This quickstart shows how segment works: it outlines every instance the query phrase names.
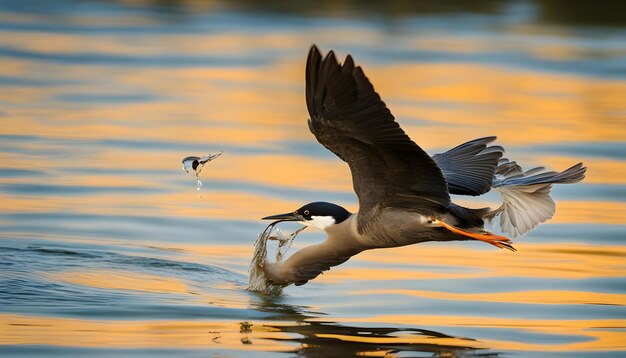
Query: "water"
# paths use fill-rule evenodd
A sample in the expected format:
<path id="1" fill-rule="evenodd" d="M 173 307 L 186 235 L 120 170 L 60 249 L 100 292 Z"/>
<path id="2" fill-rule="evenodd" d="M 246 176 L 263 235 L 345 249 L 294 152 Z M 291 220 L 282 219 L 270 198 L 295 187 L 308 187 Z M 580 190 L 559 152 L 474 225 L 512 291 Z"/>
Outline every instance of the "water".
<path id="1" fill-rule="evenodd" d="M 626 28 L 621 4 L 586 7 L 563 1 L 456 1 L 441 5 L 388 1 L 383 4 L 349 2 L 270 4 L 263 7 L 253 2 L 135 1 L 0 1 L 0 356 L 308 356 L 575 357 L 618 357 L 626 355 L 626 221 L 625 138 Z M 357 210 L 347 167 L 317 143 L 307 129 L 303 87 L 305 55 L 313 42 L 324 51 L 334 48 L 341 57 L 351 52 L 410 136 L 432 154 L 470 139 L 497 134 L 509 157 L 529 167 L 543 165 L 559 171 L 581 160 L 590 168 L 583 184 L 556 187 L 557 215 L 516 244 L 516 254 L 479 243 L 430 243 L 363 253 L 302 287 L 287 287 L 279 298 L 246 291 L 254 240 L 266 224 L 260 217 L 291 211 L 310 201 L 327 200 Z M 222 149 L 227 153 L 201 173 L 205 184 L 200 198 L 186 173 L 180 171 L 180 157 Z M 324 238 L 308 229 L 297 237 L 290 252 Z M 495 205 L 497 196 L 457 198 L 462 204 Z"/>
<path id="2" fill-rule="evenodd" d="M 282 292 L 283 286 L 278 285 L 273 283 L 265 273 L 264 266 L 267 262 L 268 250 L 267 244 L 273 228 L 271 223 L 264 231 L 260 233 L 254 244 L 255 248 L 251 260 L 249 271 L 249 277 L 247 289 L 251 291 L 278 297 Z"/>
<path id="3" fill-rule="evenodd" d="M 248 290 L 264 295 L 277 296 L 282 295 L 282 291 L 285 286 L 274 283 L 266 274 L 264 267 L 268 259 L 268 241 L 274 240 L 278 242 L 275 248 L 275 255 L 274 260 L 268 262 L 281 262 L 288 252 L 292 245 L 294 240 L 299 233 L 307 228 L 304 226 L 293 232 L 288 234 L 276 226 L 281 220 L 270 223 L 260 234 L 254 243 L 254 252 L 251 259 L 249 271 Z"/>

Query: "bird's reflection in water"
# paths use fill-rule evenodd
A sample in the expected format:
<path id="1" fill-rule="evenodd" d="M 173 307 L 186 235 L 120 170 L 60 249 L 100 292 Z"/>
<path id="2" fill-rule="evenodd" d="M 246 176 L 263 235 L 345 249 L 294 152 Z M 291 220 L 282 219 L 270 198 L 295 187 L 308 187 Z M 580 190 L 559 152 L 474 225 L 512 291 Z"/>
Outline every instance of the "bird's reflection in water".
<path id="1" fill-rule="evenodd" d="M 396 357 L 444 357 L 448 358 L 461 357 L 501 357 L 500 353 L 489 351 L 473 338 L 453 336 L 444 333 L 431 330 L 416 328 L 408 328 L 360 326 L 351 326 L 323 319 L 326 313 L 317 312 L 310 308 L 282 303 L 280 297 L 257 296 L 257 300 L 251 302 L 251 308 L 266 313 L 275 314 L 266 319 L 277 323 L 264 323 L 264 328 L 270 331 L 283 333 L 290 337 L 281 338 L 273 337 L 267 339 L 298 343 L 299 347 L 290 352 L 306 357 L 340 357 L 363 356 Z M 454 342 L 454 344 L 446 344 L 445 341 Z"/>

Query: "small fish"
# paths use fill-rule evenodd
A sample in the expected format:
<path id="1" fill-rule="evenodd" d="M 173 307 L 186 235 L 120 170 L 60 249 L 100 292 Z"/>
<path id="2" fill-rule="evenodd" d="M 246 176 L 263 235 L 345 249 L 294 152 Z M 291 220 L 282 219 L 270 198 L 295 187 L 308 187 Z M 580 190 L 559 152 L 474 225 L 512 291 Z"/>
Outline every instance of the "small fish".
<path id="1" fill-rule="evenodd" d="M 185 171 L 191 174 L 199 175 L 202 168 L 206 163 L 213 160 L 221 155 L 223 151 L 218 152 L 220 153 L 214 154 L 210 154 L 202 157 L 192 156 L 185 157 L 182 161 L 183 166 L 182 167 Z"/>
<path id="2" fill-rule="evenodd" d="M 197 190 L 199 191 L 202 185 L 202 183 L 199 178 L 199 175 L 204 165 L 208 162 L 213 160 L 219 156 L 224 152 L 220 151 L 219 153 L 215 154 L 210 154 L 202 157 L 192 156 L 185 157 L 182 161 L 182 169 L 196 177 L 197 185 Z"/>

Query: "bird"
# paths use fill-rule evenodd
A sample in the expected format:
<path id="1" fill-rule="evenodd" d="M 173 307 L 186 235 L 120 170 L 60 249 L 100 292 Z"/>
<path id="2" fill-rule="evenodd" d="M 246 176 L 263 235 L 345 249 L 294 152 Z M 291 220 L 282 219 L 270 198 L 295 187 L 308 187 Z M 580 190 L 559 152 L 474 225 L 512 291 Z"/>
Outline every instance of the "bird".
<path id="1" fill-rule="evenodd" d="M 363 71 L 349 54 L 341 64 L 331 49 L 325 57 L 314 44 L 308 54 L 305 73 L 306 106 L 309 114 L 308 127 L 318 142 L 346 163 L 351 171 L 353 187 L 358 199 L 358 212 L 353 213 L 337 204 L 326 202 L 312 202 L 288 213 L 266 216 L 262 220 L 293 221 L 324 231 L 328 237 L 323 242 L 304 247 L 282 262 L 265 262 L 263 269 L 271 282 L 283 286 L 304 284 L 337 265 L 366 250 L 398 247 L 431 241 L 477 240 L 501 248 L 515 251 L 510 238 L 492 233 L 484 229 L 485 221 L 497 221 L 502 231 L 512 238 L 521 236 L 552 217 L 555 212 L 555 203 L 549 194 L 554 184 L 577 183 L 585 178 L 586 169 L 581 162 L 561 172 L 547 171 L 542 167 L 525 170 L 516 162 L 503 157 L 505 148 L 492 144 L 497 137 L 491 136 L 471 140 L 442 153 L 430 156 L 404 132 Z M 492 190 L 501 194 L 502 204 L 497 208 L 469 208 L 453 203 L 450 194 L 479 196 Z"/>
<path id="2" fill-rule="evenodd" d="M 208 162 L 213 160 L 219 156 L 224 152 L 221 151 L 216 154 L 209 154 L 205 156 L 201 157 L 195 156 L 189 156 L 182 159 L 182 169 L 189 173 L 197 176 L 200 172 L 204 165 Z"/>

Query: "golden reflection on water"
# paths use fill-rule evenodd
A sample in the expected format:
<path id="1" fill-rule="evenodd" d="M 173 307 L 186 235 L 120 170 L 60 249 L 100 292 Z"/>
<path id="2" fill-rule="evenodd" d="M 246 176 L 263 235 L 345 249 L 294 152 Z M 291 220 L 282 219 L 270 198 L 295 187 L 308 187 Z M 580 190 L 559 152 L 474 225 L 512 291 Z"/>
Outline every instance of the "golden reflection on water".
<path id="1" fill-rule="evenodd" d="M 564 169 L 582 160 L 588 167 L 584 183 L 603 184 L 626 184 L 626 161 L 622 160 L 611 160 L 604 158 L 585 158 L 565 157 L 543 156 L 539 159 L 534 159 L 535 162 L 541 161 L 540 165 L 544 165 L 551 169 Z"/>
<path id="2" fill-rule="evenodd" d="M 515 71 L 473 64 L 395 64 L 391 66 L 367 66 L 367 72 L 381 94 L 415 140 L 426 148 L 456 145 L 470 135 L 498 135 L 504 145 L 525 145 L 550 143 L 557 139 L 564 141 L 620 141 L 626 138 L 626 129 L 614 116 L 622 110 L 622 95 L 626 90 L 624 82 L 551 74 L 542 74 L 521 70 Z M 124 87 L 112 81 L 108 92 L 124 94 L 136 87 L 167 96 L 157 101 L 134 103 L 75 105 L 76 110 L 70 111 L 52 101 L 46 111 L 48 116 L 56 117 L 58 121 L 33 121 L 20 107 L 9 110 L 0 133 L 81 138 L 115 138 L 141 132 L 141 139 L 163 139 L 217 144 L 231 142 L 242 144 L 290 139 L 314 140 L 308 133 L 305 123 L 307 117 L 302 92 L 291 90 L 301 86 L 302 60 L 261 69 L 228 68 L 172 69 L 164 73 L 159 69 L 116 70 L 111 77 L 124 82 Z M 59 87 L 0 89 L 5 101 L 28 104 L 39 98 L 45 102 L 66 93 L 66 88 Z M 197 126 L 193 136 L 189 136 L 189 125 L 175 125 L 180 118 L 219 123 L 256 125 L 236 128 Z M 64 78 L 103 75 L 97 69 L 64 68 Z M 27 70 L 10 58 L 0 71 L 14 76 Z M 159 120 L 161 125 L 132 128 L 129 123 L 140 122 Z M 410 118 L 426 119 L 433 122 L 417 126 L 411 125 Z M 93 124 L 94 120 L 103 120 L 107 123 Z M 272 85 L 280 78 L 282 86 Z M 251 88 L 246 83 L 259 83 Z M 111 49 L 103 46 L 103 52 Z M 513 91 L 510 83 L 516 84 Z"/>
<path id="3" fill-rule="evenodd" d="M 122 272 L 93 269 L 88 272 L 75 271 L 49 275 L 52 279 L 74 284 L 107 289 L 122 290 L 135 290 L 153 292 L 178 293 L 185 293 L 189 291 L 188 287 L 184 282 L 170 278 L 164 278 L 154 275 L 142 274 L 134 272 Z"/>
<path id="4" fill-rule="evenodd" d="M 392 280 L 490 277 L 533 277 L 575 279 L 602 277 L 621 277 L 624 273 L 624 260 L 626 256 L 626 249 L 620 246 L 595 246 L 563 243 L 555 244 L 529 244 L 518 241 L 514 246 L 519 250 L 514 253 L 489 247 L 481 243 L 434 243 L 414 245 L 398 248 L 366 251 L 355 257 L 365 268 L 345 269 L 340 268 L 318 278 L 319 282 L 335 283 L 339 280 Z M 458 269 L 451 272 L 429 272 L 428 266 L 440 266 Z M 379 267 L 375 268 L 367 268 L 372 265 L 367 263 L 389 264 L 400 265 L 405 269 Z M 478 246 L 482 249 L 472 249 Z M 445 244 L 445 250 L 441 249 Z"/>
<path id="5" fill-rule="evenodd" d="M 188 217 L 222 219 L 241 219 L 260 218 L 267 215 L 267 210 L 263 210 L 263 207 L 283 208 L 293 208 L 301 205 L 292 202 L 274 198 L 269 195 L 256 195 L 237 192 L 203 192 L 199 194 L 195 189 L 195 183 L 190 181 L 190 193 L 161 194 L 157 195 L 93 194 L 90 201 L 86 201 L 80 196 L 64 196 L 40 198 L 36 197 L 18 197 L 10 195 L 0 195 L 2 202 L 0 208 L 15 212 L 44 212 L 64 209 L 69 212 L 89 214 L 114 215 L 120 214 L 129 215 L 171 215 L 177 217 Z M 197 201 L 200 194 L 209 204 L 194 204 L 186 201 Z M 141 202 L 137 201 L 137 197 L 141 197 Z"/>
<path id="6" fill-rule="evenodd" d="M 626 203 L 622 202 L 586 201 L 560 201 L 554 218 L 549 222 L 556 223 L 590 223 L 613 224 L 624 224 L 624 214 L 626 211 Z M 602 236 L 601 230 L 597 235 Z"/>
<path id="7" fill-rule="evenodd" d="M 269 330 L 260 325 L 253 325 L 248 332 L 242 332 L 241 324 L 237 322 L 212 319 L 208 322 L 198 321 L 169 321 L 163 320 L 145 321 L 87 320 L 51 317 L 38 317 L 18 315 L 0 314 L 0 326 L 3 333 L 0 337 L 0 344 L 32 344 L 89 347 L 130 348 L 154 348 L 158 347 L 187 348 L 231 348 L 241 350 L 255 350 L 286 351 L 293 349 L 276 338 L 289 338 L 273 330 L 269 335 Z M 275 339 L 260 339 L 269 336 Z"/>
<path id="8" fill-rule="evenodd" d="M 494 339 L 468 340 L 464 338 L 422 336 L 398 333 L 387 337 L 369 337 L 357 334 L 358 329 L 347 329 L 337 325 L 334 333 L 317 332 L 307 325 L 316 323 L 319 319 L 309 319 L 298 326 L 289 326 L 278 323 L 217 321 L 213 319 L 209 322 L 197 321 L 119 321 L 111 320 L 103 321 L 50 317 L 36 317 L 19 315 L 1 314 L 0 326 L 5 333 L 0 338 L 0 344 L 33 344 L 89 347 L 132 348 L 164 347 L 215 348 L 227 349 L 289 351 L 294 349 L 289 345 L 293 332 L 312 338 L 312 342 L 324 346 L 324 338 L 333 338 L 346 342 L 360 342 L 374 344 L 425 344 L 440 346 L 483 348 L 496 347 L 501 350 L 542 351 L 598 351 L 619 349 L 623 343 L 623 333 L 619 331 L 626 325 L 626 319 L 578 320 L 513 319 L 469 316 L 416 316 L 412 315 L 392 316 L 370 316 L 365 319 L 341 318 L 341 323 L 375 323 L 385 325 L 425 326 L 443 330 L 447 327 L 466 327 L 517 330 L 548 335 L 569 335 L 585 339 L 568 343 L 532 343 Z M 361 328 L 362 333 L 368 328 Z M 247 326 L 242 330 L 242 324 Z"/>
<path id="9" fill-rule="evenodd" d="M 27 50 L 45 53 L 75 53 L 77 48 L 85 52 L 91 52 L 104 55 L 150 55 L 157 56 L 165 49 L 170 49 L 171 52 L 199 56 L 217 52 L 233 55 L 244 55 L 249 53 L 251 47 L 266 48 L 272 48 L 276 50 L 297 48 L 303 44 L 296 38 L 278 33 L 257 34 L 233 33 L 216 33 L 209 36 L 202 34 L 187 34 L 183 37 L 175 34 L 160 34 L 158 43 L 143 42 L 140 47 L 134 42 L 119 41 L 119 38 L 105 36 L 94 38 L 90 41 L 85 41 L 85 36 L 81 34 L 28 32 L 24 33 L 15 33 L 11 36 L 7 36 L 1 39 L 0 43 L 6 46 L 18 47 Z M 133 26 L 157 24 L 159 23 L 146 18 L 142 19 L 133 18 Z M 120 20 L 116 17 L 112 19 L 107 17 L 105 25 L 113 25 L 112 20 Z M 0 21 L 4 17 L 0 13 Z M 146 37 L 154 36 L 149 33 Z M 97 25 L 93 22 L 89 25 Z"/>
<path id="10" fill-rule="evenodd" d="M 438 124 L 455 125 L 444 130 L 421 126 L 409 131 L 420 135 L 418 143 L 429 147 L 443 144 L 454 145 L 458 138 L 466 138 L 468 133 L 497 134 L 504 145 L 526 145 L 548 143 L 555 141 L 620 141 L 626 138 L 626 129 L 619 121 L 615 121 L 615 114 L 623 109 L 622 93 L 626 90 L 626 84 L 620 81 L 600 80 L 562 75 L 510 70 L 479 65 L 457 64 L 397 65 L 390 67 L 368 68 L 368 74 L 383 97 L 415 105 L 404 105 L 397 109 L 391 108 L 397 117 L 417 118 L 430 120 L 435 119 Z"/>
<path id="11" fill-rule="evenodd" d="M 607 351 L 619 349 L 623 346 L 624 333 L 620 331 L 626 326 L 626 319 L 580 320 L 554 320 L 532 319 L 515 319 L 466 316 L 415 316 L 411 315 L 393 316 L 368 316 L 367 322 L 376 323 L 391 322 L 408 325 L 423 325 L 432 327 L 463 326 L 509 329 L 518 329 L 525 332 L 535 332 L 544 334 L 581 336 L 589 339 L 582 342 L 541 344 L 490 339 L 484 339 L 474 344 L 485 347 L 497 347 L 503 350 L 538 351 L 548 351 L 552 352 L 565 351 L 575 352 L 586 351 Z M 340 322 L 361 322 L 361 319 L 345 318 Z"/>
<path id="12" fill-rule="evenodd" d="M 489 293 L 464 293 L 460 294 L 456 293 L 401 289 L 376 289 L 350 292 L 355 295 L 368 294 L 395 295 L 402 295 L 447 300 L 514 303 L 529 304 L 591 304 L 614 305 L 626 305 L 626 295 L 622 294 L 615 294 L 591 292 L 567 291 L 524 291 Z"/>

